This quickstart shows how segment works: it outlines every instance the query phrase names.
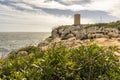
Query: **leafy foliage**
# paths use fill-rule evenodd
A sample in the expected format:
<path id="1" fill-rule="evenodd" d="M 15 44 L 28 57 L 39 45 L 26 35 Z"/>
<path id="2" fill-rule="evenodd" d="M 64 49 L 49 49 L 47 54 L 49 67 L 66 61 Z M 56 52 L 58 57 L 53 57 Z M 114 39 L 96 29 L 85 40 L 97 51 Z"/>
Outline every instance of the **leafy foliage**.
<path id="1" fill-rule="evenodd" d="M 24 49 L 29 52 L 29 55 L 27 56 L 21 56 L 14 58 L 9 58 L 9 57 L 3 60 L 0 60 L 0 79 L 5 80 L 120 80 L 120 75 L 119 77 L 120 71 L 120 63 L 117 56 L 114 55 L 114 51 L 119 50 L 111 46 L 110 48 L 100 47 L 94 44 L 90 44 L 92 45 L 84 46 L 85 45 L 78 47 L 80 48 L 69 49 L 62 45 L 55 45 L 48 49 L 44 51 L 42 50 L 40 50 L 36 47 L 28 47 Z"/>

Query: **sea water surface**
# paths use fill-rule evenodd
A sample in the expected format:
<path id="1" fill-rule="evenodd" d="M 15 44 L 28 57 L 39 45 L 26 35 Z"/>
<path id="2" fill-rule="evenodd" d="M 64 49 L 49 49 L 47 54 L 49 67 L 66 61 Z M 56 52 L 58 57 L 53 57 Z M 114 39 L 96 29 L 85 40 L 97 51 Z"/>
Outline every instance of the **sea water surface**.
<path id="1" fill-rule="evenodd" d="M 18 49 L 22 47 L 33 45 L 38 45 L 38 43 L 42 41 L 49 36 L 50 36 L 50 33 L 48 32 L 0 32 L 0 57 L 2 57 L 6 55 L 10 52 L 14 50 Z"/>

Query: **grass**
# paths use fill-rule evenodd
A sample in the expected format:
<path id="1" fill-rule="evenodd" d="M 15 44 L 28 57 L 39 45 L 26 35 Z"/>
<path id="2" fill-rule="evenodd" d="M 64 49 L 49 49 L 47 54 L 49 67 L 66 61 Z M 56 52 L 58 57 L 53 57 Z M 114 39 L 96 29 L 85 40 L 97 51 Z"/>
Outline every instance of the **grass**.
<path id="1" fill-rule="evenodd" d="M 50 48 L 46 50 L 40 50 L 39 48 L 32 46 L 27 47 L 11 53 L 9 57 L 3 60 L 0 60 L 0 79 L 3 80 L 120 80 L 120 75 L 119 77 L 120 71 L 120 63 L 117 56 L 114 55 L 114 52 L 118 50 L 119 50 L 119 48 L 113 47 L 105 48 L 107 47 L 100 47 L 95 44 L 89 44 L 91 45 L 83 46 L 85 45 L 78 47 L 80 48 L 69 49 L 67 48 L 63 45 L 55 45 Z M 12 56 L 18 54 L 16 53 L 22 50 L 26 50 L 29 54 L 26 56 Z"/>
<path id="2" fill-rule="evenodd" d="M 78 26 L 88 29 L 86 28 L 95 27 L 101 28 L 99 27 L 111 28 L 115 28 L 119 30 L 120 30 L 120 21 L 116 21 L 116 22 L 107 23 L 103 23 L 89 24 L 84 24 L 78 25 Z M 62 25 L 58 27 L 53 29 L 54 30 L 58 30 L 63 29 L 64 31 L 67 27 L 68 28 L 72 26 L 76 26 L 74 25 Z"/>
<path id="3" fill-rule="evenodd" d="M 82 25 L 86 27 L 84 28 L 95 27 L 99 27 L 100 29 L 100 27 L 113 28 L 118 28 L 116 29 L 120 30 L 120 21 L 115 21 L 117 22 L 106 23 L 102 23 L 90 24 L 86 24 Z"/>

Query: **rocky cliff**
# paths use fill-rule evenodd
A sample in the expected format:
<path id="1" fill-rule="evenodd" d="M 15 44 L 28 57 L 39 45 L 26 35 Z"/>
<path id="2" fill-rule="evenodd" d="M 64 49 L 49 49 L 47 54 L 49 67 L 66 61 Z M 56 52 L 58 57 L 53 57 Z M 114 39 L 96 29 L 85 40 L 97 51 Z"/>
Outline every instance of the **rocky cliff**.
<path id="1" fill-rule="evenodd" d="M 107 45 L 105 44 L 109 45 L 112 44 L 110 45 L 120 46 L 120 21 L 116 21 L 118 22 L 105 23 L 93 24 L 86 24 L 77 26 L 71 25 L 60 26 L 56 28 L 53 29 L 50 37 L 48 38 L 43 42 L 38 45 L 39 47 L 43 47 L 45 48 L 55 43 L 59 43 L 62 44 L 60 43 L 64 44 L 69 47 L 73 47 L 80 46 L 82 44 L 86 44 L 90 42 L 91 40 L 95 42 L 96 43 L 102 45 L 100 44 Z M 102 42 L 104 43 L 99 43 Z M 115 44 L 114 42 L 115 40 Z M 110 43 L 111 42 L 113 43 Z"/>

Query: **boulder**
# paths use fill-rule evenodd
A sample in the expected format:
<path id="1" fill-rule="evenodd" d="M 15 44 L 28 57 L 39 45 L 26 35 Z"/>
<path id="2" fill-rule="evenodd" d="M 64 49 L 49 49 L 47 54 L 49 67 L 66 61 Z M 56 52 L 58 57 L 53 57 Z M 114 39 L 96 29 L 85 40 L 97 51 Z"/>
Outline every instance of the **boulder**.
<path id="1" fill-rule="evenodd" d="M 26 51 L 19 51 L 17 54 L 17 56 L 24 56 L 28 55 L 28 52 Z"/>
<path id="2" fill-rule="evenodd" d="M 63 33 L 64 29 L 62 28 L 58 30 L 59 34 L 61 35 Z"/>
<path id="3" fill-rule="evenodd" d="M 61 37 L 62 40 L 72 38 L 70 37 L 74 37 L 75 36 L 71 33 L 69 33 Z"/>
<path id="4" fill-rule="evenodd" d="M 72 31 L 68 28 L 66 28 L 62 33 L 63 36 L 71 32 Z"/>
<path id="5" fill-rule="evenodd" d="M 94 39 L 95 37 L 95 35 L 90 33 L 86 36 L 88 36 L 87 39 Z"/>
<path id="6" fill-rule="evenodd" d="M 94 38 L 100 38 L 107 37 L 105 35 L 101 34 L 94 34 L 94 36 L 93 34 Z"/>
<path id="7" fill-rule="evenodd" d="M 79 31 L 73 31 L 71 32 L 76 38 L 79 33 Z"/>
<path id="8" fill-rule="evenodd" d="M 52 32 L 52 38 L 56 38 L 59 37 L 59 34 L 57 29 L 54 29 Z"/>
<path id="9" fill-rule="evenodd" d="M 85 29 L 83 29 L 79 31 L 76 35 L 76 39 L 85 40 L 83 39 L 88 39 L 88 35 Z"/>

